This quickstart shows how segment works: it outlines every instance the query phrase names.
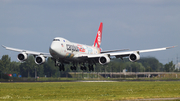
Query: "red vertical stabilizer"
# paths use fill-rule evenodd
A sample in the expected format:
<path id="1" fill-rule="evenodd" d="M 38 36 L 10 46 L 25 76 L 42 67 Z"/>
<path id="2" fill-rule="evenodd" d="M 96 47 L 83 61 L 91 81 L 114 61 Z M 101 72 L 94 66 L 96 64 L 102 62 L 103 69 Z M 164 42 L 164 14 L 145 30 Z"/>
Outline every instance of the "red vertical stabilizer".
<path id="1" fill-rule="evenodd" d="M 94 47 L 96 47 L 100 49 L 101 42 L 102 38 L 102 33 L 103 23 L 101 22 L 97 33 L 96 38 L 94 42 Z"/>

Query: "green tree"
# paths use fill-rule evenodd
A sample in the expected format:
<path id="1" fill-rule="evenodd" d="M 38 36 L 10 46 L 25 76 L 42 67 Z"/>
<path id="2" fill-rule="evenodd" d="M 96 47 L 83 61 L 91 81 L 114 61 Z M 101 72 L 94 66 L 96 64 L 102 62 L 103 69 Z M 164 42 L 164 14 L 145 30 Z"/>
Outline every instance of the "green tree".
<path id="1" fill-rule="evenodd" d="M 29 57 L 28 55 L 28 59 L 22 63 L 21 62 L 20 69 L 20 74 L 24 77 L 34 77 L 35 73 L 35 66 L 38 64 L 35 64 L 34 59 L 34 57 L 30 55 Z"/>
<path id="2" fill-rule="evenodd" d="M 14 73 L 19 74 L 20 72 L 20 67 L 19 69 L 20 63 L 21 62 L 17 62 L 13 61 L 12 63 L 11 61 L 10 68 L 11 74 Z"/>
<path id="3" fill-rule="evenodd" d="M 145 68 L 141 63 L 135 62 L 126 62 L 126 68 L 128 71 L 129 72 L 143 72 Z"/>
<path id="4" fill-rule="evenodd" d="M 4 73 L 9 73 L 10 68 L 11 58 L 7 55 L 3 55 L 0 61 L 0 71 L 2 71 Z"/>
<path id="5" fill-rule="evenodd" d="M 142 65 L 146 68 L 151 67 L 152 71 L 160 71 L 163 67 L 163 65 L 154 57 L 145 57 L 141 58 L 138 62 L 143 64 Z"/>
<path id="6" fill-rule="evenodd" d="M 174 66 L 173 61 L 170 62 L 164 65 L 164 70 L 167 72 L 173 72 L 175 69 L 175 64 Z"/>
<path id="7" fill-rule="evenodd" d="M 50 58 L 49 57 L 44 65 L 44 75 L 46 75 L 48 77 L 57 77 L 57 75 L 55 75 L 57 71 L 58 73 L 59 69 L 60 68 L 56 67 L 55 68 L 54 61 Z"/>
<path id="8" fill-rule="evenodd" d="M 153 72 L 152 68 L 150 66 L 146 68 L 145 71 L 146 72 Z"/>

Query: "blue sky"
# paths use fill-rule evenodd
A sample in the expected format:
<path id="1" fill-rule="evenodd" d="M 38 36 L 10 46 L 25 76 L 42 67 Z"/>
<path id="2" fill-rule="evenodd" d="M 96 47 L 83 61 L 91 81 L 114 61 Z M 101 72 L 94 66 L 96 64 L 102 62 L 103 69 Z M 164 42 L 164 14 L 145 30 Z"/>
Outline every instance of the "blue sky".
<path id="1" fill-rule="evenodd" d="M 157 48 L 176 45 L 180 45 L 180 27 L 179 29 L 180 23 L 180 1 L 178 0 L 110 0 L 91 0 L 87 1 L 83 0 L 19 0 L 0 0 L 0 44 L 12 47 L 34 51 L 49 52 L 49 47 L 54 37 L 62 37 L 67 39 L 72 42 L 81 43 L 89 45 L 92 45 L 94 41 L 100 22 L 103 22 L 103 33 L 102 42 L 101 46 L 103 50 L 122 49 L 138 50 L 145 49 Z M 172 60 L 176 63 L 178 54 L 180 58 L 180 46 L 166 51 L 143 53 L 141 55 L 141 57 L 150 56 L 156 57 L 160 62 L 165 63 Z M 7 54 L 10 56 L 12 61 L 16 61 L 17 55 L 19 53 L 15 52 L 6 50 L 0 46 L 0 56 Z"/>

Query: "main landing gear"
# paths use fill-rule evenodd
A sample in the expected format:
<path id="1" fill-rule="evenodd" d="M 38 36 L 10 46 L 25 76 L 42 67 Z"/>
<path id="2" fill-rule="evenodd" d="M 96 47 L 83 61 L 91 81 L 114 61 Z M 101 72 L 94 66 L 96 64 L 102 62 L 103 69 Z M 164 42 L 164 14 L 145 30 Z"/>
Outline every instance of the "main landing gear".
<path id="1" fill-rule="evenodd" d="M 64 64 L 59 64 L 59 71 L 65 71 Z M 86 71 L 87 69 L 87 67 L 83 65 L 81 67 L 80 65 L 80 69 L 83 71 Z M 88 65 L 89 71 L 94 71 L 94 69 L 93 65 Z M 70 69 L 76 71 L 77 69 L 77 67 L 73 65 L 73 66 L 70 67 Z"/>
<path id="2" fill-rule="evenodd" d="M 75 67 L 77 66 L 71 66 L 70 68 L 71 70 L 75 70 L 75 72 L 77 68 Z"/>
<path id="3" fill-rule="evenodd" d="M 82 71 L 86 71 L 87 69 L 88 68 L 84 65 L 80 66 L 80 68 Z M 88 65 L 89 71 L 94 71 L 94 69 L 93 65 L 88 64 L 90 65 Z M 76 71 L 77 69 L 77 67 L 73 65 L 73 66 L 70 67 L 70 69 Z M 63 71 L 64 71 L 64 70 L 63 69 Z"/>
<path id="4" fill-rule="evenodd" d="M 89 69 L 89 71 L 94 71 L 94 69 L 93 65 L 88 65 Z"/>
<path id="5" fill-rule="evenodd" d="M 88 65 L 89 71 L 94 71 L 93 65 L 88 64 L 90 65 Z M 79 69 L 83 70 L 87 70 L 86 66 L 84 65 L 79 67 L 81 68 Z"/>
<path id="6" fill-rule="evenodd" d="M 83 70 L 87 70 L 86 66 L 82 65 L 84 66 L 80 66 L 80 69 Z"/>
<path id="7" fill-rule="evenodd" d="M 60 64 L 60 62 L 55 60 L 55 66 L 58 66 L 59 67 L 59 71 L 65 71 L 64 65 L 62 61 Z M 82 71 L 86 71 L 87 69 L 87 68 L 84 63 L 80 66 L 80 68 Z M 89 64 L 88 67 L 89 72 L 90 71 L 94 71 L 94 68 L 92 64 Z M 76 65 L 78 64 L 75 65 L 74 63 L 73 66 L 70 67 L 71 70 L 76 71 L 77 69 Z"/>

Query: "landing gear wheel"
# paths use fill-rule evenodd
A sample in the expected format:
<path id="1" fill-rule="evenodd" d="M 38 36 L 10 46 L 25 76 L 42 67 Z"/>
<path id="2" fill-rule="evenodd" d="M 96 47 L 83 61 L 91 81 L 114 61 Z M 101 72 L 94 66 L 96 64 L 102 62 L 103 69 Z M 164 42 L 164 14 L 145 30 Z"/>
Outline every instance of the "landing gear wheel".
<path id="1" fill-rule="evenodd" d="M 70 69 L 72 70 L 76 70 L 76 66 L 71 66 Z"/>
<path id="2" fill-rule="evenodd" d="M 74 66 L 74 70 L 76 71 L 76 66 Z"/>
<path id="3" fill-rule="evenodd" d="M 60 63 L 54 63 L 56 64 L 54 65 L 59 67 L 60 65 Z"/>
<path id="4" fill-rule="evenodd" d="M 62 71 L 60 70 L 65 71 L 64 64 L 60 64 L 59 67 L 59 71 Z"/>
<path id="5" fill-rule="evenodd" d="M 94 71 L 94 68 L 92 64 L 91 69 L 92 67 L 92 71 Z"/>
<path id="6" fill-rule="evenodd" d="M 89 71 L 94 71 L 93 65 L 88 65 L 89 69 Z"/>
<path id="7" fill-rule="evenodd" d="M 61 67 L 59 67 L 59 71 L 61 71 Z"/>
<path id="8" fill-rule="evenodd" d="M 82 69 L 86 70 L 88 69 L 84 66 L 84 68 Z"/>
<path id="9" fill-rule="evenodd" d="M 86 70 L 88 69 L 84 66 L 80 66 L 80 69 L 82 70 Z"/>
<path id="10" fill-rule="evenodd" d="M 80 66 L 80 69 L 83 70 L 83 66 Z"/>

